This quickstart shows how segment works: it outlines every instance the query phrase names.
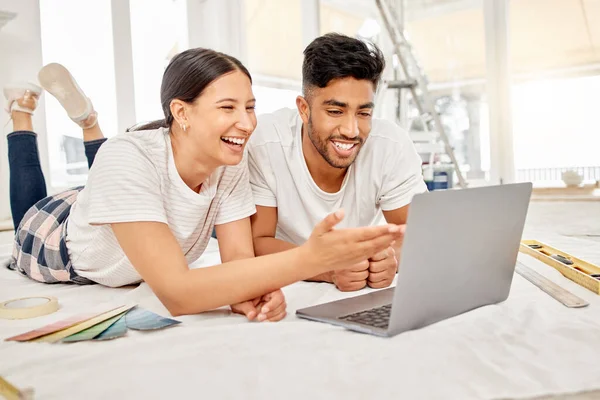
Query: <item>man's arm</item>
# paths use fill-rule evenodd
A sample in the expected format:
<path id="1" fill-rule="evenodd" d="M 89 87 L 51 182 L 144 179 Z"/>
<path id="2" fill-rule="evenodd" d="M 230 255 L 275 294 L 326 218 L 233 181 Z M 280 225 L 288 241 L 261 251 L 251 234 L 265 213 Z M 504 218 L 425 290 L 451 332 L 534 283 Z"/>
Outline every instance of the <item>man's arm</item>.
<path id="1" fill-rule="evenodd" d="M 409 205 L 396 209 L 388 211 L 383 211 L 384 216 L 387 222 L 388 223 L 392 223 L 400 225 L 405 225 L 407 221 Z M 399 263 L 400 257 L 400 253 L 402 245 L 402 239 L 397 240 L 393 247 L 396 253 L 396 257 Z"/>
<path id="2" fill-rule="evenodd" d="M 369 261 L 367 284 L 372 288 L 384 288 L 391 285 L 398 269 L 403 236 L 402 236 L 389 248 L 373 256 Z M 406 224 L 408 212 L 408 205 L 396 209 L 382 212 L 388 223 L 393 223 L 404 226 Z"/>
<path id="3" fill-rule="evenodd" d="M 250 218 L 243 219 L 220 225 L 216 225 L 215 228 L 217 234 L 221 261 L 222 263 L 237 260 L 255 257 L 253 246 L 250 223 Z"/>
<path id="4" fill-rule="evenodd" d="M 277 214 L 277 207 L 256 206 L 257 212 L 251 218 L 253 241 L 254 239 L 254 251 L 257 256 L 267 255 L 291 249 L 297 247 L 297 245 L 275 238 L 278 219 Z M 327 272 L 308 279 L 308 281 L 325 282 L 333 283 L 331 273 Z"/>

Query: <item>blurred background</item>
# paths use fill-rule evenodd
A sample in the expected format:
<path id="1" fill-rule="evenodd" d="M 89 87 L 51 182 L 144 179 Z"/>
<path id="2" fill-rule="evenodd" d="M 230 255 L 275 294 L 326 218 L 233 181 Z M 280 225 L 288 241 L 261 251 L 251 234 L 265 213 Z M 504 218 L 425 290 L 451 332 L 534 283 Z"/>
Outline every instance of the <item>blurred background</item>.
<path id="1" fill-rule="evenodd" d="M 455 170 L 438 133 L 429 131 L 409 89 L 395 89 L 386 84 L 381 86 L 377 98 L 377 116 L 395 121 L 411 132 L 428 171 L 447 171 L 447 187 L 457 186 L 457 169 L 470 186 L 525 181 L 532 181 L 539 190 L 569 189 L 563 195 L 592 196 L 600 174 L 600 0 L 386 0 L 392 23 L 405 37 L 416 62 L 411 73 L 421 73 L 457 162 Z M 388 59 L 385 82 L 409 82 L 411 77 L 404 73 L 394 42 L 375 0 L 0 0 L 0 86 L 18 80 L 34 80 L 41 65 L 58 61 L 70 69 L 99 112 L 104 133 L 112 137 L 137 122 L 161 118 L 159 91 L 163 71 L 172 56 L 190 47 L 209 47 L 237 56 L 252 73 L 258 114 L 295 106 L 295 98 L 301 91 L 302 50 L 316 37 L 327 32 L 338 32 L 379 44 Z M 85 183 L 87 170 L 80 133 L 52 96 L 44 96 L 34 121 L 37 130 L 47 133 L 40 138 L 41 154 L 50 192 Z M 0 220 L 9 217 L 7 160 L 0 157 Z M 8 117 L 2 109 L 1 120 L 6 132 Z M 6 142 L 0 142 L 0 153 L 6 154 Z"/>

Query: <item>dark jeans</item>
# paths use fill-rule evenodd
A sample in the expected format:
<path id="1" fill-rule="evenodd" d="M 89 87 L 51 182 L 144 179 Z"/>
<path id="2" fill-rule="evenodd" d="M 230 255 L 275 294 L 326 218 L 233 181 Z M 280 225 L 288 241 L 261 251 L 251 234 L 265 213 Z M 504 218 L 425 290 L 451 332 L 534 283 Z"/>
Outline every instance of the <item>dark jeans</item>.
<path id="1" fill-rule="evenodd" d="M 44 176 L 41 167 L 36 133 L 29 131 L 17 131 L 7 135 L 8 143 L 8 150 L 10 177 L 10 199 L 13 224 L 16 229 L 27 211 L 40 200 L 47 197 L 46 185 Z M 98 150 L 107 139 L 93 140 L 95 141 L 84 142 L 85 152 L 88 162 L 90 168 Z"/>

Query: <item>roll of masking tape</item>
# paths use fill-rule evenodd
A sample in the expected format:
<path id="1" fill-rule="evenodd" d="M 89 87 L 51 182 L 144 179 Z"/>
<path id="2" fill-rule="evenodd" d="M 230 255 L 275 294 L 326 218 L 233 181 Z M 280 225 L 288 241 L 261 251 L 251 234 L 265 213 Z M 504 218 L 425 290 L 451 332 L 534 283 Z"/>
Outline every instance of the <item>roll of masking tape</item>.
<path id="1" fill-rule="evenodd" d="M 59 309 L 57 297 L 41 296 L 39 297 L 34 297 L 22 298 L 10 300 L 0 303 L 0 318 L 5 319 L 24 319 L 37 317 L 53 313 Z"/>

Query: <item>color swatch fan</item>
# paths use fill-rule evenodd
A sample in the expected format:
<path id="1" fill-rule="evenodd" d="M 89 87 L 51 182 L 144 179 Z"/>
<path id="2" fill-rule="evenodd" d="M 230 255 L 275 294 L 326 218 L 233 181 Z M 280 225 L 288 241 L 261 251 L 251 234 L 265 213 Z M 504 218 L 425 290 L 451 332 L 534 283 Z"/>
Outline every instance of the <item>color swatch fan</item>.
<path id="1" fill-rule="evenodd" d="M 65 319 L 25 333 L 5 339 L 7 341 L 15 341 L 24 342 L 28 341 L 53 343 L 60 342 L 76 342 L 90 340 L 107 340 L 125 336 L 128 329 L 139 330 L 156 330 L 179 324 L 179 321 L 164 317 L 133 305 L 123 305 L 116 307 L 111 307 L 99 312 L 87 313 Z"/>

